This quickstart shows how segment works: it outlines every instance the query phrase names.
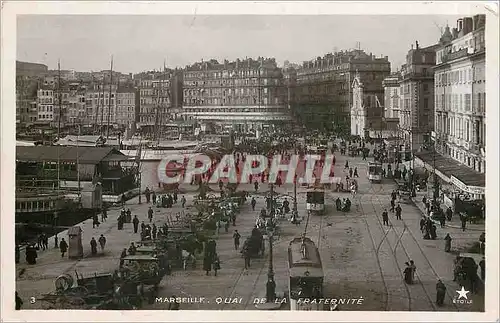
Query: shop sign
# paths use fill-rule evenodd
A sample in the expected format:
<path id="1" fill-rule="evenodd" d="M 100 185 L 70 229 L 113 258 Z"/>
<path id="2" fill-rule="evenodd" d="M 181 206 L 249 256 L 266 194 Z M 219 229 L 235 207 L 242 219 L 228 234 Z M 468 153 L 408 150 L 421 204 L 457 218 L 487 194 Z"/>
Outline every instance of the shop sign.
<path id="1" fill-rule="evenodd" d="M 485 194 L 485 189 L 484 187 L 472 186 L 468 186 L 464 184 L 464 183 L 455 177 L 453 176 L 451 176 L 451 182 L 457 187 L 461 190 L 468 193 L 472 194 L 476 194 L 480 195 Z"/>

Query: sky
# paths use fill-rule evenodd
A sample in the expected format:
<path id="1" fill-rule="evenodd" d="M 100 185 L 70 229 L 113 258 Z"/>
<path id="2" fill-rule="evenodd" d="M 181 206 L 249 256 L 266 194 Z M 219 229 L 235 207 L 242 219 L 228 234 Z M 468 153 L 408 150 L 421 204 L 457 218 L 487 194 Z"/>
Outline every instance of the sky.
<path id="1" fill-rule="evenodd" d="M 162 68 L 165 60 L 168 67 L 184 67 L 195 62 L 214 58 L 219 60 L 252 57 L 275 57 L 280 67 L 285 60 L 298 64 L 336 50 L 354 49 L 359 41 L 361 49 L 378 56 L 389 56 L 392 71 L 398 70 L 404 62 L 407 51 L 418 41 L 421 47 L 436 44 L 440 36 L 440 29 L 446 26 L 455 27 L 458 16 L 402 15 L 372 16 L 350 15 L 314 15 L 292 16 L 268 15 L 161 15 L 20 15 L 17 19 L 17 60 L 47 64 L 50 69 L 57 69 L 57 63 L 60 58 L 61 68 L 79 71 L 98 71 L 109 68 L 112 54 L 114 62 L 114 70 L 125 73 L 137 73 L 143 71 Z"/>

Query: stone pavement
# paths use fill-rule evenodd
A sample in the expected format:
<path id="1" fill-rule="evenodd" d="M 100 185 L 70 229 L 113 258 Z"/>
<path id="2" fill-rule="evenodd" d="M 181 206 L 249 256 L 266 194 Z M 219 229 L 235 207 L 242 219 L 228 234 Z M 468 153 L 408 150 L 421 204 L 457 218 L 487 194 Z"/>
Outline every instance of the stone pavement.
<path id="1" fill-rule="evenodd" d="M 23 308 L 30 309 L 39 309 L 43 306 L 36 300 L 43 294 L 51 292 L 55 289 L 54 281 L 60 275 L 66 273 L 75 276 L 75 271 L 84 276 L 88 276 L 97 273 L 107 273 L 112 272 L 118 268 L 121 251 L 129 246 L 131 242 L 140 241 L 140 234 L 133 234 L 133 223 L 126 223 L 123 230 L 117 230 L 117 221 L 121 208 L 116 208 L 108 210 L 108 218 L 106 222 L 101 223 L 99 227 L 92 228 L 92 218 L 78 224 L 82 229 L 82 241 L 84 252 L 84 258 L 75 260 L 61 257 L 59 249 L 54 248 L 53 236 L 49 239 L 49 250 L 38 252 L 37 264 L 28 266 L 22 251 L 20 264 L 16 264 L 16 288 L 24 302 Z M 148 224 L 147 213 L 148 205 L 142 197 L 143 204 L 138 205 L 138 196 L 126 202 L 125 208 L 130 208 L 132 215 L 137 215 L 140 221 Z M 168 214 L 175 214 L 182 211 L 179 201 L 172 209 L 160 208 L 154 208 L 153 222 L 159 227 L 164 223 Z M 97 240 L 102 233 L 108 239 L 104 252 L 98 246 L 98 255 L 93 257 L 90 254 L 90 240 L 93 236 Z M 58 234 L 59 242 L 63 237 L 68 241 L 67 230 Z M 188 207 L 192 203 L 193 195 L 186 195 Z M 32 296 L 35 301 L 31 305 Z"/>

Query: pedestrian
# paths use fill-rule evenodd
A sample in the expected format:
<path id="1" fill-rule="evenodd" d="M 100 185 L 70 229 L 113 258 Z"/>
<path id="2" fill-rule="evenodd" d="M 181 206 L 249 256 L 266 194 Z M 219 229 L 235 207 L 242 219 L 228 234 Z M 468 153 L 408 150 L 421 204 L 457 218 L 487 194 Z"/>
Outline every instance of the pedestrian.
<path id="1" fill-rule="evenodd" d="M 206 276 L 208 276 L 212 268 L 212 262 L 209 256 L 207 255 L 205 255 L 203 261 L 203 269 L 206 273 Z"/>
<path id="2" fill-rule="evenodd" d="M 44 249 L 48 249 L 49 239 L 48 235 L 44 233 L 43 236 L 43 241 Z"/>
<path id="3" fill-rule="evenodd" d="M 485 232 L 484 232 L 480 235 L 479 239 L 480 243 L 480 252 L 481 254 L 485 254 Z"/>
<path id="4" fill-rule="evenodd" d="M 175 295 L 171 295 L 173 296 L 169 299 L 174 299 L 174 302 L 169 303 L 168 309 L 171 310 L 179 310 L 180 308 L 180 303 L 178 301 L 176 296 Z"/>
<path id="5" fill-rule="evenodd" d="M 221 269 L 220 264 L 220 260 L 218 255 L 217 252 L 214 256 L 213 269 L 214 267 L 214 275 L 217 276 L 217 271 Z"/>
<path id="6" fill-rule="evenodd" d="M 225 221 L 224 225 L 225 233 L 228 233 L 229 225 L 229 220 L 228 220 L 226 221 Z"/>
<path id="7" fill-rule="evenodd" d="M 349 168 L 349 177 L 351 177 L 352 179 L 353 175 L 353 169 L 351 168 Z"/>
<path id="8" fill-rule="evenodd" d="M 410 260 L 411 274 L 411 279 L 412 285 L 415 280 L 416 267 L 413 260 Z"/>
<path id="9" fill-rule="evenodd" d="M 152 192 L 152 199 L 153 205 L 156 205 L 157 199 L 156 193 L 153 191 Z"/>
<path id="10" fill-rule="evenodd" d="M 132 220 L 134 231 L 134 233 L 137 233 L 138 231 L 139 219 L 138 221 L 137 215 L 134 215 L 133 222 Z"/>
<path id="11" fill-rule="evenodd" d="M 405 268 L 403 273 L 404 275 L 404 279 L 407 284 L 412 284 L 411 276 L 411 272 L 412 270 L 409 263 L 407 262 L 405 262 L 406 267 Z"/>
<path id="12" fill-rule="evenodd" d="M 434 240 L 437 238 L 437 231 L 436 233 L 437 228 L 436 225 L 432 224 L 430 232 L 431 239 Z"/>
<path id="13" fill-rule="evenodd" d="M 383 213 L 382 212 L 383 225 L 389 226 L 388 217 L 388 213 L 386 209 L 385 209 Z"/>
<path id="14" fill-rule="evenodd" d="M 132 219 L 131 211 L 128 207 L 125 213 L 125 217 L 124 222 L 129 223 L 130 223 Z"/>
<path id="15" fill-rule="evenodd" d="M 256 193 L 258 191 L 259 185 L 258 181 L 256 181 L 254 183 L 254 187 Z"/>
<path id="16" fill-rule="evenodd" d="M 393 199 L 392 198 L 390 204 L 391 206 L 390 211 L 393 212 L 395 211 L 395 200 Z"/>
<path id="17" fill-rule="evenodd" d="M 61 257 L 63 258 L 68 249 L 68 245 L 64 238 L 62 238 L 60 244 L 59 243 L 59 248 L 61 253 Z"/>
<path id="18" fill-rule="evenodd" d="M 444 239 L 445 241 L 445 252 L 450 252 L 451 248 L 451 243 L 452 239 L 449 233 L 448 232 Z"/>
<path id="19" fill-rule="evenodd" d="M 151 198 L 150 194 L 151 194 L 149 189 L 150 188 L 146 187 L 144 194 L 146 198 L 146 203 L 148 203 L 149 205 L 150 201 L 150 196 Z"/>
<path id="20" fill-rule="evenodd" d="M 121 255 L 120 256 L 120 261 L 119 268 L 122 268 L 124 264 L 124 259 L 127 255 L 127 250 L 125 247 L 122 251 Z"/>
<path id="21" fill-rule="evenodd" d="M 181 197 L 181 202 L 182 208 L 184 208 L 186 203 L 186 199 L 184 195 Z"/>
<path id="22" fill-rule="evenodd" d="M 17 291 L 15 293 L 15 310 L 21 310 L 23 303 L 23 302 L 19 295 Z"/>
<path id="23" fill-rule="evenodd" d="M 153 212 L 152 207 L 149 207 L 148 212 L 148 218 L 151 224 L 153 216 Z"/>
<path id="24" fill-rule="evenodd" d="M 143 222 L 145 221 L 141 222 L 141 233 L 143 233 L 146 227 L 145 223 Z"/>
<path id="25" fill-rule="evenodd" d="M 107 212 L 105 208 L 103 207 L 102 211 L 101 212 L 101 222 L 105 222 L 107 217 Z"/>
<path id="26" fill-rule="evenodd" d="M 243 251 L 244 263 L 244 268 L 246 269 L 250 268 L 250 262 L 251 258 L 250 257 L 250 253 L 248 249 L 244 247 Z"/>
<path id="27" fill-rule="evenodd" d="M 238 230 L 235 230 L 234 235 L 233 233 L 233 238 L 234 242 L 235 250 L 238 250 L 239 248 L 241 235 L 239 234 Z"/>
<path id="28" fill-rule="evenodd" d="M 97 243 L 94 237 L 92 237 L 90 243 L 91 249 L 91 253 L 92 255 L 96 255 L 97 253 Z"/>
<path id="29" fill-rule="evenodd" d="M 437 291 L 436 298 L 436 303 L 438 306 L 442 306 L 444 303 L 444 301 L 446 293 L 446 287 L 442 281 L 438 279 L 438 283 L 436 285 L 436 293 Z"/>
<path id="30" fill-rule="evenodd" d="M 399 203 L 398 204 L 395 210 L 396 212 L 396 219 L 398 220 L 402 220 L 401 216 L 402 210 L 402 209 Z"/>
<path id="31" fill-rule="evenodd" d="M 451 221 L 452 219 L 453 212 L 451 208 L 452 207 L 448 207 L 446 211 L 446 217 L 448 221 Z"/>
<path id="32" fill-rule="evenodd" d="M 129 247 L 128 250 L 128 254 L 131 255 L 135 255 L 136 253 L 136 249 L 137 249 L 134 243 L 135 242 L 132 242 Z"/>
<path id="33" fill-rule="evenodd" d="M 57 249 L 59 247 L 59 243 L 57 233 L 54 237 L 54 247 Z"/>
<path id="34" fill-rule="evenodd" d="M 99 241 L 100 247 L 101 247 L 101 251 L 104 252 L 104 250 L 106 243 L 106 239 L 103 235 L 102 233 L 101 235 L 98 241 Z"/>
<path id="35" fill-rule="evenodd" d="M 443 228 L 445 227 L 445 215 L 442 211 L 439 213 L 439 217 L 440 227 Z"/>
<path id="36" fill-rule="evenodd" d="M 346 160 L 344 170 L 347 169 L 349 169 L 349 164 L 348 160 Z"/>
<path id="37" fill-rule="evenodd" d="M 39 234 L 37 237 L 37 243 L 36 245 L 38 249 L 42 249 L 43 247 L 43 242 L 42 244 L 43 239 L 42 238 L 42 234 Z"/>
<path id="38" fill-rule="evenodd" d="M 174 191 L 173 196 L 173 202 L 176 204 L 178 200 L 178 192 L 176 191 Z"/>
<path id="39" fill-rule="evenodd" d="M 353 176 L 357 178 L 359 178 L 359 174 L 358 173 L 357 167 L 355 167 L 354 170 Z"/>
<path id="40" fill-rule="evenodd" d="M 126 198 L 125 194 L 122 194 L 121 198 L 122 206 L 125 206 L 126 202 Z"/>
<path id="41" fill-rule="evenodd" d="M 485 257 L 483 256 L 481 261 L 479 262 L 480 272 L 480 276 L 483 281 L 485 280 Z"/>
<path id="42" fill-rule="evenodd" d="M 100 223 L 98 219 L 98 215 L 96 214 L 94 214 L 93 217 L 93 228 L 98 227 L 99 227 Z"/>
<path id="43" fill-rule="evenodd" d="M 156 240 L 158 230 L 155 224 L 153 222 L 152 229 L 152 239 L 155 240 Z"/>
<path id="44" fill-rule="evenodd" d="M 256 201 L 255 197 L 252 197 L 251 203 L 252 209 L 252 211 L 255 211 Z"/>

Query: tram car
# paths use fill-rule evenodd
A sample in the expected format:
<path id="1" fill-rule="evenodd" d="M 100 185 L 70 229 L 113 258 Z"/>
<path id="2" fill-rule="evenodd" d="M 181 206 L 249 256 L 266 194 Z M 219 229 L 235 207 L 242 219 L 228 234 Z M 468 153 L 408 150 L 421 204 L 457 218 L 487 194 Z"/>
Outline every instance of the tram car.
<path id="1" fill-rule="evenodd" d="M 368 173 L 367 175 L 369 180 L 372 182 L 380 183 L 382 180 L 382 164 L 378 162 L 369 162 L 368 169 Z"/>
<path id="2" fill-rule="evenodd" d="M 306 200 L 306 208 L 309 213 L 320 215 L 324 214 L 325 210 L 325 193 L 324 189 L 320 188 L 313 188 L 315 189 L 310 189 L 307 191 Z"/>
<path id="3" fill-rule="evenodd" d="M 320 304 L 319 301 L 323 296 L 323 285 L 324 277 L 320 255 L 319 251 L 314 242 L 309 238 L 304 236 L 296 238 L 290 242 L 288 249 L 289 285 L 289 291 L 290 309 L 293 311 L 315 311 L 324 309 L 324 304 Z"/>

